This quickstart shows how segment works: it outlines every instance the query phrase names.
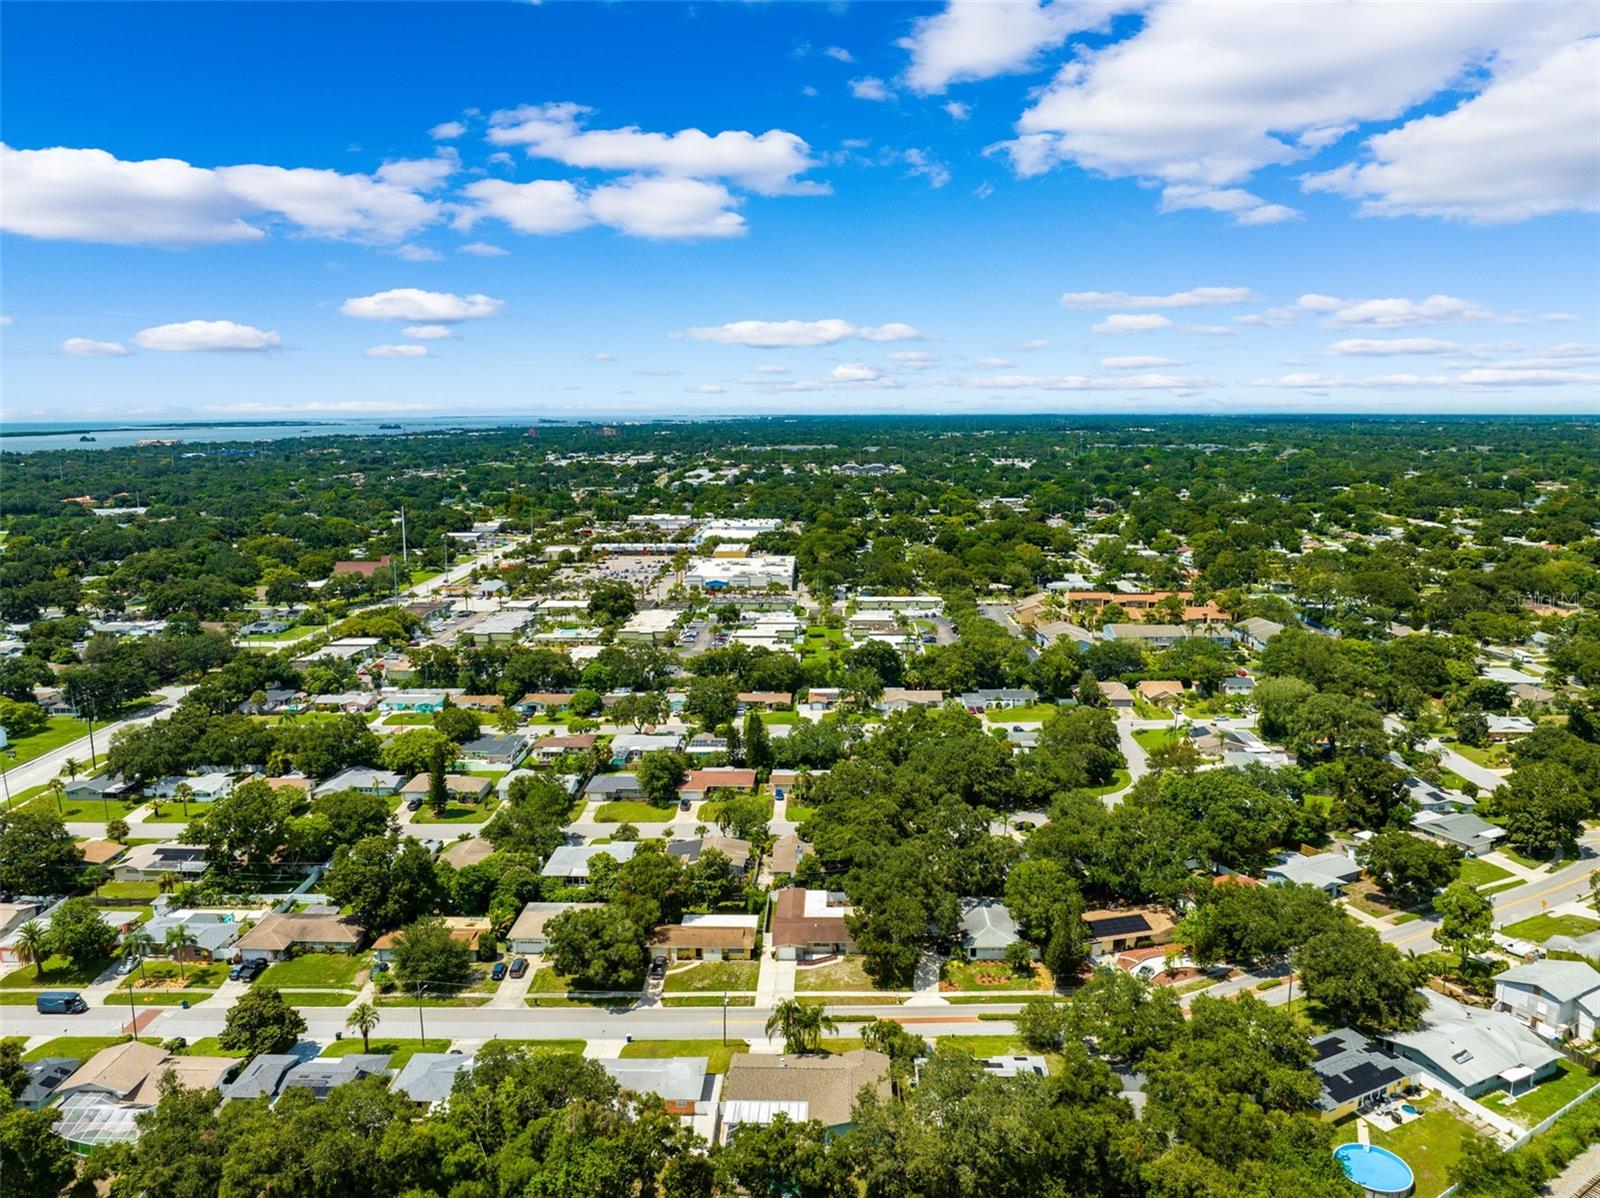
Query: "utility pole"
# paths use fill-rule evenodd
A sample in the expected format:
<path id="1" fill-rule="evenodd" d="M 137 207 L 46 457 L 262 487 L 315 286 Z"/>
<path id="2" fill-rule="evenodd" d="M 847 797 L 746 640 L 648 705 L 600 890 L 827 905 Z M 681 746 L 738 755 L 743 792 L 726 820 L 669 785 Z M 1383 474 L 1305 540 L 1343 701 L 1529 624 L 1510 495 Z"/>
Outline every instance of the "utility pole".
<path id="1" fill-rule="evenodd" d="M 419 981 L 416 986 L 416 996 L 419 1025 L 419 1050 L 424 1046 L 426 1041 L 423 1011 L 423 983 Z"/>
<path id="2" fill-rule="evenodd" d="M 402 551 L 404 560 L 409 566 L 409 555 L 407 537 L 406 514 L 403 504 L 400 509 L 400 517 L 402 536 Z"/>
<path id="3" fill-rule="evenodd" d="M 93 734 L 94 710 L 92 703 L 87 705 L 88 715 L 88 735 L 91 751 L 91 768 L 97 767 L 97 760 Z"/>

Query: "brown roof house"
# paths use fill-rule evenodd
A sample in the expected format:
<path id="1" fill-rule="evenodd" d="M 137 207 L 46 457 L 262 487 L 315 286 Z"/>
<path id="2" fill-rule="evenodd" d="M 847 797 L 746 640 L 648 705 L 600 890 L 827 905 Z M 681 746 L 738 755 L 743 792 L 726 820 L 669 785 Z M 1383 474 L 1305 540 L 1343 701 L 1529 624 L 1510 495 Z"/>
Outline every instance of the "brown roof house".
<path id="1" fill-rule="evenodd" d="M 471 775 L 445 774 L 444 779 L 445 789 L 450 798 L 467 802 L 478 802 L 487 797 L 493 786 L 493 779 Z M 400 790 L 401 796 L 408 799 L 419 796 L 426 799 L 431 787 L 430 774 L 420 773 L 408 781 Z"/>
<path id="2" fill-rule="evenodd" d="M 771 939 L 780 960 L 801 960 L 845 954 L 854 950 L 854 943 L 845 921 L 853 911 L 844 895 L 838 892 L 791 887 L 777 892 L 771 924 Z"/>
<path id="3" fill-rule="evenodd" d="M 1184 693 L 1184 687 L 1181 682 L 1174 680 L 1143 680 L 1136 685 L 1135 691 L 1140 699 L 1153 704 L 1166 704 L 1174 701 Z"/>
<path id="4" fill-rule="evenodd" d="M 1172 943 L 1174 936 L 1174 921 L 1169 913 L 1155 906 L 1128 909 L 1091 911 L 1084 914 L 1083 921 L 1087 926 L 1090 954 L 1100 956 L 1123 953 L 1128 950 Z"/>
<path id="5" fill-rule="evenodd" d="M 58 1086 L 55 1094 L 62 1100 L 75 1095 L 91 1095 L 142 1106 L 153 1106 L 158 1102 L 160 1081 L 169 1073 L 188 1088 L 208 1088 L 217 1085 L 228 1072 L 240 1064 L 236 1057 L 174 1056 L 159 1046 L 131 1040 L 102 1049 L 92 1056 Z"/>
<path id="6" fill-rule="evenodd" d="M 817 1120 L 833 1135 L 847 1131 L 853 1124 L 853 1108 L 857 1095 L 866 1087 L 885 1099 L 889 1093 L 889 1057 L 865 1048 L 837 1054 L 809 1056 L 738 1054 L 732 1060 L 725 1075 L 720 1108 L 719 1139 L 724 1143 L 739 1125 L 769 1125 L 780 1113 L 798 1122 Z"/>
<path id="7" fill-rule="evenodd" d="M 356 920 L 334 914 L 292 914 L 272 913 L 234 944 L 242 960 L 261 959 L 277 962 L 299 952 L 353 952 L 360 946 L 362 935 Z"/>
<path id="8" fill-rule="evenodd" d="M 661 926 L 651 939 L 649 945 L 652 957 L 674 962 L 688 960 L 747 960 L 753 957 L 757 933 L 757 917 L 753 915 L 727 914 L 686 915 L 682 923 Z"/>

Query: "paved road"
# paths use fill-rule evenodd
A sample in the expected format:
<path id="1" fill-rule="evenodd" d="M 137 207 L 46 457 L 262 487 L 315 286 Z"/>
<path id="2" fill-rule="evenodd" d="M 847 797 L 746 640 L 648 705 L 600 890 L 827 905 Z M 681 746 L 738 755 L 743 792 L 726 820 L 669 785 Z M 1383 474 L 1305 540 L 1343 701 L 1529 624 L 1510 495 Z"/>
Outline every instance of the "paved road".
<path id="1" fill-rule="evenodd" d="M 13 794 L 29 788 L 47 783 L 60 775 L 65 761 L 71 757 L 87 764 L 91 759 L 90 736 L 86 736 L 4 771 L 4 785 Z M 158 691 L 158 701 L 125 719 L 96 726 L 93 731 L 95 757 L 102 759 L 114 733 L 126 727 L 142 725 L 171 712 L 190 688 L 186 686 L 169 686 Z"/>

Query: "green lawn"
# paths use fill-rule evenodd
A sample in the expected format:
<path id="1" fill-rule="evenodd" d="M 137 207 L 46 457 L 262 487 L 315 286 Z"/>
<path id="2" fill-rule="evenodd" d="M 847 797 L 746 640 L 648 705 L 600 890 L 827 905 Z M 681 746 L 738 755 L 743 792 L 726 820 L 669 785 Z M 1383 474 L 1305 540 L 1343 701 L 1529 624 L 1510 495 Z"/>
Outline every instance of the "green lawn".
<path id="1" fill-rule="evenodd" d="M 186 1002 L 191 1006 L 214 996 L 215 991 L 206 989 L 151 989 L 132 991 L 131 1006 L 179 1006 Z M 106 994 L 102 1000 L 102 1005 L 109 1007 L 130 1006 L 130 991 L 118 990 Z"/>
<path id="2" fill-rule="evenodd" d="M 1178 732 L 1168 727 L 1158 729 L 1145 729 L 1137 730 L 1132 733 L 1133 739 L 1148 753 L 1168 746 L 1185 738 Z"/>
<path id="3" fill-rule="evenodd" d="M 619 1055 L 623 1059 L 695 1057 L 703 1056 L 709 1058 L 708 1071 L 714 1074 L 724 1074 L 734 1053 L 749 1052 L 749 1043 L 743 1040 L 731 1040 L 725 1045 L 719 1040 L 636 1040 L 623 1047 Z"/>
<path id="4" fill-rule="evenodd" d="M 296 1007 L 340 1007 L 349 1005 L 356 998 L 355 991 L 320 990 L 322 991 L 282 991 L 282 997 L 287 1004 Z"/>
<path id="5" fill-rule="evenodd" d="M 750 991 L 755 989 L 759 970 L 759 961 L 721 961 L 717 962 L 702 962 L 688 968 L 669 970 L 664 980 L 663 988 L 666 993 L 682 993 L 724 991 Z"/>
<path id="6" fill-rule="evenodd" d="M 313 633 L 321 630 L 321 625 L 295 625 L 278 633 L 253 633 L 243 639 L 247 642 L 286 642 L 301 639 Z"/>
<path id="7" fill-rule="evenodd" d="M 188 1043 L 179 1055 L 204 1056 L 225 1056 L 241 1058 L 249 1054 L 242 1050 L 226 1050 L 221 1047 L 217 1036 L 205 1036 Z"/>
<path id="8" fill-rule="evenodd" d="M 88 734 L 88 722 L 71 716 L 49 716 L 46 728 L 32 735 L 11 740 L 6 749 L 6 763 L 8 769 L 60 748 Z"/>
<path id="9" fill-rule="evenodd" d="M 1485 1105 L 1529 1127 L 1533 1126 L 1562 1109 L 1566 1104 L 1600 1083 L 1600 1079 L 1572 1062 L 1563 1059 L 1558 1062 L 1560 1072 L 1514 1098 L 1504 1091 L 1497 1091 L 1478 1099 Z"/>
<path id="10" fill-rule="evenodd" d="M 705 801 L 700 808 L 698 817 L 700 822 L 711 824 L 715 823 L 725 805 L 725 801 L 721 800 Z M 774 809 L 774 800 L 769 797 L 765 797 L 760 800 L 765 806 L 765 819 L 769 821 L 772 817 Z M 740 796 L 747 799 L 749 796 Z"/>
<path id="11" fill-rule="evenodd" d="M 552 967 L 545 967 L 537 970 L 531 979 L 528 989 L 529 993 L 539 993 L 543 994 L 562 993 L 569 989 L 572 978 L 560 974 Z"/>
<path id="12" fill-rule="evenodd" d="M 384 723 L 388 725 L 404 725 L 431 726 L 433 722 L 433 714 L 422 712 L 390 712 L 383 717 Z"/>
<path id="13" fill-rule="evenodd" d="M 31 965 L 13 971 L 0 978 L 0 989 L 68 988 L 92 984 L 112 962 L 111 956 L 99 961 L 82 970 L 75 969 L 69 960 L 59 955 L 51 955 L 42 964 L 42 968 L 37 970 Z"/>
<path id="14" fill-rule="evenodd" d="M 1465 778 L 1451 770 L 1441 767 L 1438 772 L 1440 785 L 1448 789 L 1463 791 L 1467 782 Z"/>
<path id="15" fill-rule="evenodd" d="M 124 882 L 110 881 L 99 887 L 96 893 L 103 898 L 151 901 L 160 895 L 160 883 L 153 881 L 128 881 Z"/>
<path id="16" fill-rule="evenodd" d="M 604 823 L 630 823 L 635 824 L 668 822 L 674 817 L 675 808 L 637 800 L 618 800 L 601 804 L 596 813 L 596 821 Z"/>
<path id="17" fill-rule="evenodd" d="M 936 1043 L 937 1049 L 954 1049 L 967 1052 L 977 1058 L 981 1058 L 1024 1051 L 1018 1038 L 1014 1036 L 990 1035 L 945 1035 L 937 1037 Z"/>
<path id="18" fill-rule="evenodd" d="M 731 1007 L 754 1007 L 756 995 L 752 992 L 736 993 L 664 994 L 660 1001 L 663 1007 L 719 1007 L 725 1004 Z"/>
<path id="19" fill-rule="evenodd" d="M 1485 768 L 1494 769 L 1507 768 L 1510 764 L 1509 756 L 1504 747 L 1498 745 L 1487 748 L 1481 748 L 1456 742 L 1446 742 L 1450 748 L 1466 759 Z"/>
<path id="20" fill-rule="evenodd" d="M 832 991 L 870 991 L 876 989 L 862 967 L 862 958 L 858 956 L 848 956 L 839 961 L 817 966 L 801 966 L 796 973 L 796 990 L 801 992 Z"/>
<path id="21" fill-rule="evenodd" d="M 989 710 L 984 713 L 984 718 L 989 722 L 1002 724 L 1025 723 L 1040 723 L 1046 720 L 1058 710 L 1057 705 L 1049 703 L 1036 703 L 1034 704 Z"/>
<path id="22" fill-rule="evenodd" d="M 47 793 L 41 792 L 28 805 L 34 812 L 47 810 L 58 813 L 64 822 L 107 822 L 120 818 L 126 819 L 130 813 L 142 804 L 142 800 L 130 803 L 121 800 L 77 799 L 63 797 L 59 802 Z"/>
<path id="23" fill-rule="evenodd" d="M 789 820 L 797 824 L 803 823 L 814 817 L 819 808 L 789 802 L 786 807 L 786 815 Z"/>
<path id="24" fill-rule="evenodd" d="M 1035 965 L 1031 977 L 1019 975 L 1004 961 L 970 962 L 951 960 L 945 963 L 942 972 L 942 981 L 954 984 L 960 991 L 973 992 L 1000 989 L 1017 990 L 1050 988 L 1050 979 L 1047 970 Z"/>
<path id="25" fill-rule="evenodd" d="M 1120 768 L 1115 771 L 1113 780 L 1109 785 L 1090 789 L 1089 793 L 1098 796 L 1105 796 L 1125 789 L 1131 782 L 1131 772 L 1124 768 Z"/>
<path id="26" fill-rule="evenodd" d="M 24 1061 L 36 1061 L 51 1057 L 72 1058 L 86 1060 L 100 1050 L 125 1042 L 129 1037 L 119 1036 L 61 1036 L 48 1041 L 23 1055 Z M 148 1043 L 159 1044 L 160 1038 L 147 1036 L 139 1038 Z"/>
<path id="27" fill-rule="evenodd" d="M 1504 934 L 1516 938 L 1541 943 L 1555 935 L 1580 936 L 1600 928 L 1600 920 L 1582 916 L 1542 913 L 1502 928 Z"/>
<path id="28" fill-rule="evenodd" d="M 356 975 L 366 964 L 365 957 L 339 953 L 311 953 L 270 965 L 260 978 L 258 984 L 278 988 L 309 987 L 346 987 L 352 984 Z"/>
<path id="29" fill-rule="evenodd" d="M 1462 860 L 1459 876 L 1475 887 L 1479 887 L 1511 878 L 1512 874 L 1503 868 L 1478 858 Z"/>
<path id="30" fill-rule="evenodd" d="M 587 1041 L 580 1039 L 510 1039 L 495 1037 L 494 1042 L 511 1047 L 525 1050 L 531 1053 L 569 1053 L 581 1055 L 587 1047 Z"/>
<path id="31" fill-rule="evenodd" d="M 759 714 L 762 723 L 769 726 L 776 725 L 793 725 L 798 723 L 799 717 L 798 712 L 790 710 L 764 711 Z"/>
<path id="32" fill-rule="evenodd" d="M 1462 1144 L 1471 1131 L 1466 1123 L 1454 1115 L 1442 1100 L 1425 1098 L 1412 1102 L 1427 1112 L 1422 1117 L 1393 1130 L 1371 1131 L 1371 1142 L 1396 1153 L 1411 1167 L 1415 1177 L 1415 1198 L 1436 1198 L 1449 1184 L 1448 1169 L 1461 1156 Z M 1334 1128 L 1336 1143 L 1354 1142 L 1357 1138 L 1356 1121 L 1351 1119 Z"/>
<path id="33" fill-rule="evenodd" d="M 424 1040 L 388 1037 L 381 1038 L 374 1036 L 370 1041 L 370 1047 L 365 1047 L 359 1034 L 346 1033 L 346 1038 L 327 1045 L 320 1055 L 324 1057 L 340 1057 L 368 1052 L 379 1054 L 393 1054 L 388 1066 L 397 1069 L 401 1067 L 417 1052 L 442 1053 L 448 1051 L 451 1040 L 431 1038 Z"/>
<path id="34" fill-rule="evenodd" d="M 178 964 L 170 960 L 146 959 L 142 971 L 137 969 L 119 984 L 120 989 L 152 990 L 163 988 L 213 988 L 225 981 L 229 966 L 223 963 L 186 963 L 180 971 Z"/>
<path id="35" fill-rule="evenodd" d="M 431 805 L 426 804 L 414 814 L 412 822 L 426 824 L 480 824 L 486 822 L 497 805 L 497 800 L 490 800 L 483 803 L 468 804 L 451 802 L 447 804 L 443 814 L 437 813 Z"/>

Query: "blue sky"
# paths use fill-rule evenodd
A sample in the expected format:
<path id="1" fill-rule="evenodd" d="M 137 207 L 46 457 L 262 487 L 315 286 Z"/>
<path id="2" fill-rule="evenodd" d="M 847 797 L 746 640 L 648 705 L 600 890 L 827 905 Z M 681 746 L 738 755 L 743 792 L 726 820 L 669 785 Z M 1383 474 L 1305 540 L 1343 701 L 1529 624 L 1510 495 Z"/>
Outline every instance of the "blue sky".
<path id="1" fill-rule="evenodd" d="M 586 415 L 915 411 L 1600 411 L 1600 92 L 1600 26 L 1593 5 L 1177 5 L 1088 0 L 1047 4 L 5 4 L 0 84 L 4 160 L 3 375 L 6 419 L 428 414 Z"/>

